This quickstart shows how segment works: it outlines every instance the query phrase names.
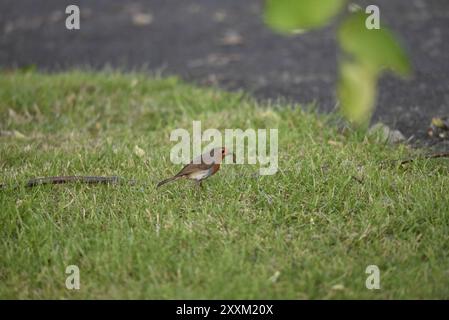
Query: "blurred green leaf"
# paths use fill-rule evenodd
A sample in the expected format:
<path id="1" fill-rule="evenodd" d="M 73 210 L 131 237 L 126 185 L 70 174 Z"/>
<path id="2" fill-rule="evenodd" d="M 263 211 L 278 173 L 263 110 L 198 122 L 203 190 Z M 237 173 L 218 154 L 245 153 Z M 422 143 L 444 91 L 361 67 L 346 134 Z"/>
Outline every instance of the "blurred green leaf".
<path id="1" fill-rule="evenodd" d="M 340 79 L 339 79 L 337 92 L 341 105 L 341 112 L 351 123 L 357 126 L 362 126 L 367 125 L 371 117 L 376 97 L 378 72 L 369 65 L 358 63 L 343 61 L 340 66 Z"/>
<path id="2" fill-rule="evenodd" d="M 383 26 L 379 29 L 366 29 L 365 22 L 369 15 L 362 12 L 357 12 L 349 16 L 342 24 L 339 30 L 339 42 L 343 51 L 353 56 L 358 61 L 364 64 L 369 64 L 378 69 L 387 68 L 403 76 L 408 76 L 411 72 L 411 65 L 406 53 L 392 34 L 387 28 Z"/>
<path id="3" fill-rule="evenodd" d="M 391 32 L 385 27 L 381 25 L 381 29 L 369 29 L 366 24 L 371 16 L 361 11 L 357 11 L 346 17 L 338 30 L 338 41 L 343 52 L 349 56 L 344 58 L 340 63 L 340 77 L 337 89 L 343 115 L 352 123 L 358 126 L 367 125 L 372 115 L 376 99 L 378 79 L 383 69 L 389 69 L 403 76 L 408 76 L 411 72 L 411 64 L 405 51 Z M 343 0 L 267 0 L 265 10 L 265 20 L 268 25 L 277 31 L 288 32 L 319 27 L 323 26 L 343 8 L 347 1 Z"/>
<path id="4" fill-rule="evenodd" d="M 320 27 L 328 23 L 330 19 L 338 13 L 346 2 L 346 0 L 266 0 L 265 17 L 265 22 L 277 31 L 286 32 L 290 32 L 296 29 L 307 29 Z"/>

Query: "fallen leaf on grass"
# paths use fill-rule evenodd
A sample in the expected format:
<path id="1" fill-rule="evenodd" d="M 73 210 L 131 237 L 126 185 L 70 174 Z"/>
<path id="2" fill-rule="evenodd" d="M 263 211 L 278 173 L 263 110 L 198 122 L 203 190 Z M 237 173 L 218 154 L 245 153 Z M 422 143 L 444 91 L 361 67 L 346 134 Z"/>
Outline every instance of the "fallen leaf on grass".
<path id="1" fill-rule="evenodd" d="M 338 141 L 330 140 L 328 140 L 328 144 L 334 146 L 342 147 L 343 145 L 344 144 Z"/>
<path id="2" fill-rule="evenodd" d="M 281 273 L 279 272 L 281 271 L 276 271 L 269 279 L 269 281 L 273 283 L 277 282 L 278 279 Z"/>
<path id="3" fill-rule="evenodd" d="M 134 150 L 134 154 L 141 158 L 145 156 L 145 154 L 146 154 L 144 150 L 139 147 L 140 146 L 135 145 Z"/>
<path id="4" fill-rule="evenodd" d="M 27 137 L 26 136 L 20 132 L 16 130 L 12 130 L 14 131 L 0 131 L 0 136 L 11 137 L 19 139 L 23 139 Z"/>
<path id="5" fill-rule="evenodd" d="M 395 130 L 382 123 L 378 123 L 374 125 L 369 129 L 369 135 L 380 134 L 381 139 L 385 142 L 392 144 L 394 144 L 402 142 L 406 140 L 405 136 L 398 130 Z"/>
<path id="6" fill-rule="evenodd" d="M 333 288 L 330 289 L 337 291 L 341 291 L 345 289 L 345 286 L 342 284 L 337 284 L 331 287 Z"/>

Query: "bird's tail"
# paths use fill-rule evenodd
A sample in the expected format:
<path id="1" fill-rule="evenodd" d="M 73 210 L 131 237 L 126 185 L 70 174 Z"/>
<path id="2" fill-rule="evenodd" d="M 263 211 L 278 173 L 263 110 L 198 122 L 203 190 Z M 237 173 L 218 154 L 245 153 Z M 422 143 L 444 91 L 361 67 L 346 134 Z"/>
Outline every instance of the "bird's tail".
<path id="1" fill-rule="evenodd" d="M 167 179 L 161 181 L 157 184 L 157 188 L 158 188 L 163 185 L 169 182 L 176 180 L 179 177 L 173 176 L 175 177 L 171 177 Z"/>

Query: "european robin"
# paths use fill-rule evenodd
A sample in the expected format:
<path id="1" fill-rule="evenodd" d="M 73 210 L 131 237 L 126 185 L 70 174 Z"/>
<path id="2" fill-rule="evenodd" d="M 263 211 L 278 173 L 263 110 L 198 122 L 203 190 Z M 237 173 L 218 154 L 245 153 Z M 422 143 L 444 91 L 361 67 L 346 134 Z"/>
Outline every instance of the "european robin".
<path id="1" fill-rule="evenodd" d="M 232 155 L 235 163 L 235 153 L 229 153 L 228 149 L 224 147 L 215 148 L 205 153 L 198 157 L 193 160 L 187 165 L 178 173 L 174 176 L 164 180 L 158 183 L 157 188 L 169 182 L 174 181 L 181 178 L 185 178 L 193 180 L 197 183 L 198 186 L 201 186 L 202 181 L 215 174 L 220 168 L 220 166 L 224 158 L 229 155 Z"/>

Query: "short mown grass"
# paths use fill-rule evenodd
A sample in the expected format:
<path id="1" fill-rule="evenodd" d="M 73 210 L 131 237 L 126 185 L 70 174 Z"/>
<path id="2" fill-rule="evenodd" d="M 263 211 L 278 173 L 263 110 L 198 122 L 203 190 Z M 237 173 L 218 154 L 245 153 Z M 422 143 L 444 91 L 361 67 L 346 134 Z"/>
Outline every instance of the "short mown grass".
<path id="1" fill-rule="evenodd" d="M 0 298 L 79 299 L 89 298 L 218 299 L 407 298 L 449 298 L 449 165 L 447 159 L 415 161 L 402 168 L 389 161 L 408 157 L 417 152 L 403 145 L 391 146 L 382 142 L 379 136 L 366 137 L 361 133 L 337 130 L 331 117 L 304 110 L 298 106 L 279 103 L 258 103 L 246 95 L 194 87 L 174 78 L 152 78 L 139 74 L 72 72 L 52 75 L 35 73 L 3 72 L 0 77 L 0 181 L 9 187 L 0 190 Z M 204 128 L 279 129 L 279 171 L 273 176 L 258 176 L 258 165 L 224 165 L 221 171 L 205 182 L 203 191 L 194 187 L 190 181 L 178 181 L 156 190 L 156 182 L 177 172 L 181 167 L 170 162 L 170 150 L 175 143 L 168 139 L 174 128 L 192 129 L 192 120 L 201 120 Z M 81 184 L 11 188 L 33 177 L 54 175 L 112 175 L 138 180 L 141 185 L 91 186 Z M 381 290 L 368 290 L 365 286 L 367 265 L 376 265 L 380 268 Z M 80 268 L 81 289 L 67 290 L 65 268 L 75 264 Z M 145 151 L 144 155 L 135 152 L 135 145 Z"/>

